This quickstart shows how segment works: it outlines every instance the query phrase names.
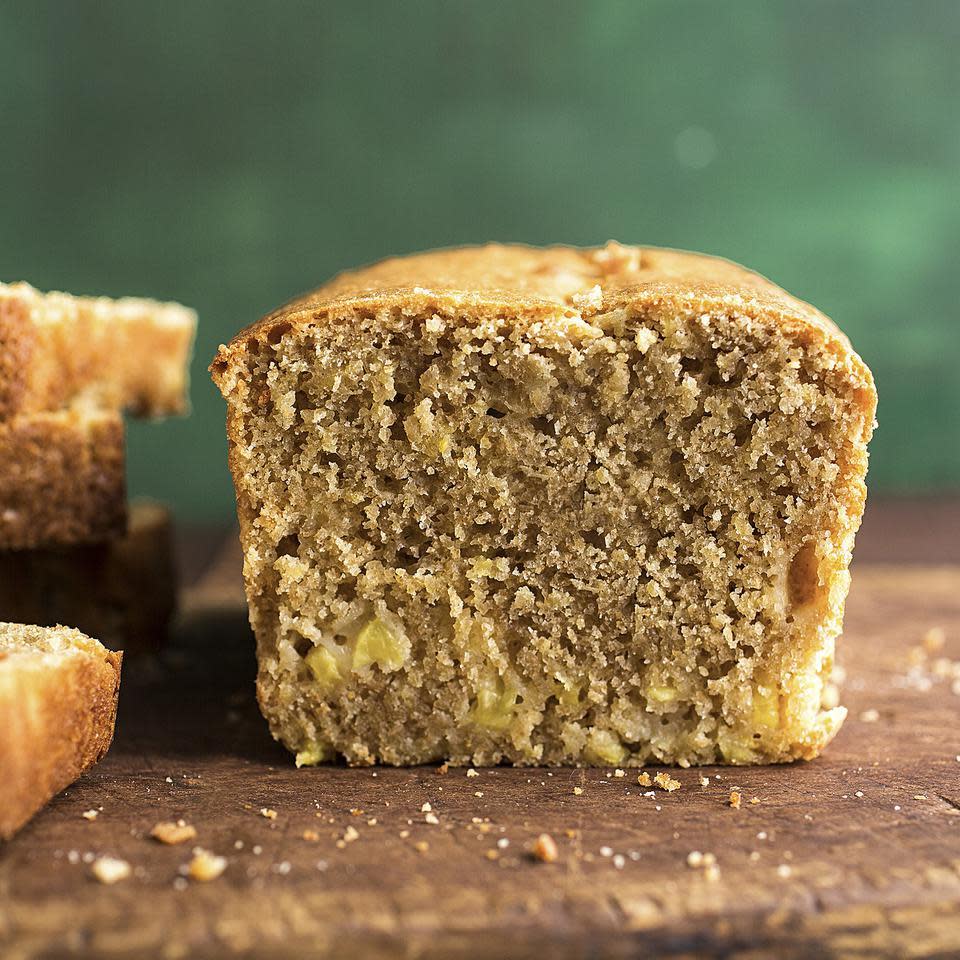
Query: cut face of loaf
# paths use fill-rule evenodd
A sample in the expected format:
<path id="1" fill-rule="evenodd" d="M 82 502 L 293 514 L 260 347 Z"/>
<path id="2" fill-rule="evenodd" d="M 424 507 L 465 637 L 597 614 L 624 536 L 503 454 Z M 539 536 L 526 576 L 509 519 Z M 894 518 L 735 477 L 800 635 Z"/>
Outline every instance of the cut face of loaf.
<path id="1" fill-rule="evenodd" d="M 124 427 L 120 413 L 79 408 L 49 413 L 25 414 L 0 423 L 0 549 L 12 550 L 103 541 L 123 534 L 126 528 Z"/>
<path id="2" fill-rule="evenodd" d="M 106 754 L 113 736 L 120 679 L 122 654 L 108 651 L 99 643 L 76 630 L 61 627 L 48 629 L 0 621 L 0 821 L 0 839 L 7 839 L 47 802 Z"/>
<path id="3" fill-rule="evenodd" d="M 39 292 L 26 283 L 0 284 L 0 420 L 24 413 L 55 410 L 81 401 L 87 405 L 153 417 L 186 412 L 188 367 L 196 325 L 196 313 L 178 304 L 131 298 L 115 300 Z"/>
<path id="4" fill-rule="evenodd" d="M 251 619 L 257 638 L 260 704 L 274 734 L 306 764 L 342 754 L 349 762 L 523 764 L 759 763 L 814 757 L 835 734 L 846 711 L 821 704 L 840 630 L 853 540 L 864 506 L 867 451 L 877 400 L 869 371 L 831 321 L 753 273 L 713 258 L 611 244 L 599 251 L 488 246 L 393 260 L 347 275 L 272 314 L 222 348 L 211 369 L 225 397 Z"/>

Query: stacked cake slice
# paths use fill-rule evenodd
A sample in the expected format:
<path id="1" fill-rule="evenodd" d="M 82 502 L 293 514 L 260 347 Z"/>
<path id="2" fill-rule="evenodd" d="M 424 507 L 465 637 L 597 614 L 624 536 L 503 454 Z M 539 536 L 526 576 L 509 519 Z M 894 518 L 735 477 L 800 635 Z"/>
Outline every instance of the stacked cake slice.
<path id="1" fill-rule="evenodd" d="M 47 628 L 0 622 L 0 772 L 0 840 L 8 839 L 48 801 L 106 754 L 114 733 L 122 654 L 105 649 L 99 642 L 78 631 L 62 627 Z"/>
<path id="2" fill-rule="evenodd" d="M 84 629 L 113 646 L 152 646 L 164 630 L 173 604 L 169 524 L 165 509 L 150 504 L 127 509 L 123 413 L 156 418 L 186 412 L 188 364 L 196 325 L 196 313 L 182 306 L 145 300 L 76 297 L 60 293 L 41 294 L 26 283 L 0 284 L 0 619 L 48 625 L 63 623 Z M 144 578 L 154 575 L 153 603 L 148 625 L 138 613 Z"/>

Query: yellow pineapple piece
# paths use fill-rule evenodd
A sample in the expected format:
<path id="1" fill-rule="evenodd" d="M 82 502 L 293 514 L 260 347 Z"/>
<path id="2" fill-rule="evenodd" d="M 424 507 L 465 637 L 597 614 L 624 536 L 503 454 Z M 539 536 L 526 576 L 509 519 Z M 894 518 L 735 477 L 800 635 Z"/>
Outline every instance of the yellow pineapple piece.
<path id="1" fill-rule="evenodd" d="M 776 687 L 759 684 L 753 688 L 752 715 L 752 720 L 755 727 L 763 729 L 777 729 L 780 724 L 780 713 L 779 692 Z"/>
<path id="2" fill-rule="evenodd" d="M 629 752 L 616 735 L 609 730 L 601 729 L 594 729 L 589 736 L 586 751 L 587 758 L 593 762 L 597 762 L 613 766 L 623 763 L 629 757 Z"/>
<path id="3" fill-rule="evenodd" d="M 330 689 L 337 685 L 343 678 L 336 658 L 324 646 L 315 646 L 305 657 L 305 662 L 317 683 L 324 689 Z"/>
<path id="4" fill-rule="evenodd" d="M 718 731 L 718 745 L 725 761 L 732 764 L 750 764 L 757 762 L 756 749 L 759 744 L 753 737 L 752 732 L 722 724 Z"/>
<path id="5" fill-rule="evenodd" d="M 352 664 L 354 671 L 376 664 L 386 672 L 398 670 L 406 661 L 410 651 L 409 641 L 399 636 L 379 617 L 374 617 L 361 629 L 357 635 L 353 652 Z"/>
<path id="6" fill-rule="evenodd" d="M 514 719 L 518 691 L 516 687 L 507 685 L 501 677 L 497 677 L 494 681 L 483 683 L 477 691 L 475 705 L 471 712 L 471 718 L 477 725 L 493 730 L 505 730 Z"/>
<path id="7" fill-rule="evenodd" d="M 314 741 L 296 753 L 296 766 L 299 768 L 303 766 L 313 766 L 333 758 L 333 750 L 329 745 L 318 741 Z"/>
<path id="8" fill-rule="evenodd" d="M 678 692 L 676 688 L 668 685 L 654 684 L 647 687 L 646 693 L 647 699 L 659 703 L 666 703 L 671 702 L 677 699 Z"/>

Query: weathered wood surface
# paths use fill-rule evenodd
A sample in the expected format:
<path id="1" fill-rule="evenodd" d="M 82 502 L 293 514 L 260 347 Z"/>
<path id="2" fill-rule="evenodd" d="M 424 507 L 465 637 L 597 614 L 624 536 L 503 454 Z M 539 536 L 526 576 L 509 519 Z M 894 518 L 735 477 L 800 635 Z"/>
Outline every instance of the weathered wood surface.
<path id="1" fill-rule="evenodd" d="M 607 956 L 960 956 L 960 697 L 925 669 L 910 672 L 910 650 L 932 626 L 946 632 L 945 657 L 960 659 L 960 568 L 860 566 L 855 572 L 841 657 L 849 676 L 844 698 L 852 716 L 823 759 L 790 767 L 675 771 L 682 789 L 646 797 L 633 772 L 620 779 L 603 770 L 465 770 L 295 769 L 286 753 L 271 741 L 252 699 L 253 652 L 234 569 L 229 559 L 188 593 L 188 613 L 163 665 L 131 664 L 123 683 L 117 739 L 107 759 L 56 800 L 0 852 L 0 956 L 7 958 L 77 954 L 113 957 L 162 956 L 526 957 Z M 176 880 L 192 846 L 163 847 L 146 837 L 155 822 L 182 817 L 198 827 L 197 843 L 230 859 L 224 875 L 206 884 Z M 136 869 L 133 877 L 109 888 L 92 880 L 85 853 L 125 857 Z M 552 865 L 532 861 L 524 846 L 541 831 L 553 834 L 561 855 Z M 686 864 L 690 851 L 713 852 L 721 869 L 716 880 Z M 741 810 L 727 804 L 733 786 L 744 792 Z M 430 803 L 439 824 L 426 823 L 422 804 Z M 83 820 L 81 812 L 103 807 L 96 821 Z M 351 826 L 359 839 L 336 845 Z M 277 810 L 275 821 L 260 815 L 261 807 Z"/>

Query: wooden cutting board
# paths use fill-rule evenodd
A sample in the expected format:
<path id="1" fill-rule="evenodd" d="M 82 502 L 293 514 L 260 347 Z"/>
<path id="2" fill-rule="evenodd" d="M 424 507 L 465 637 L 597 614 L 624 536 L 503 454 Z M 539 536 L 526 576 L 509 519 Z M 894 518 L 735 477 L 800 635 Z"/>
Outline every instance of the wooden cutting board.
<path id="1" fill-rule="evenodd" d="M 272 742 L 253 700 L 254 657 L 233 550 L 187 593 L 184 621 L 163 664 L 126 664 L 116 741 L 107 759 L 56 800 L 0 851 L 0 956 L 14 958 L 72 953 L 112 957 L 264 956 L 429 957 L 704 956 L 960 956 L 960 695 L 936 672 L 935 656 L 960 659 L 960 568 L 859 567 L 855 572 L 841 657 L 849 677 L 844 698 L 851 716 L 824 758 L 787 767 L 671 771 L 683 786 L 671 793 L 639 786 L 636 771 L 492 769 L 470 776 L 463 769 L 295 769 L 288 754 Z M 164 847 L 147 837 L 155 822 L 183 817 L 196 826 L 200 845 L 229 859 L 223 876 L 206 884 L 178 879 L 192 845 Z M 92 879 L 88 861 L 100 853 L 125 858 L 134 876 L 109 888 Z M 948 638 L 944 650 L 911 667 L 912 650 L 934 626 Z M 560 858 L 552 864 L 533 861 L 525 847 L 542 831 L 555 838 Z M 687 865 L 693 850 L 715 856 L 719 872 Z M 734 786 L 743 794 L 740 810 L 728 804 Z"/>

